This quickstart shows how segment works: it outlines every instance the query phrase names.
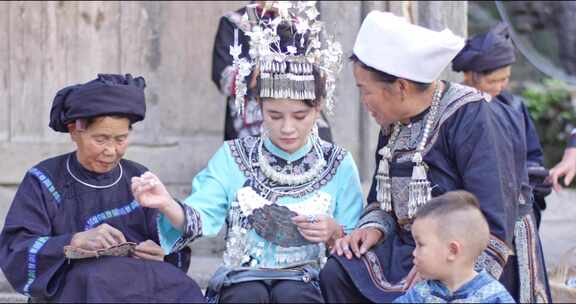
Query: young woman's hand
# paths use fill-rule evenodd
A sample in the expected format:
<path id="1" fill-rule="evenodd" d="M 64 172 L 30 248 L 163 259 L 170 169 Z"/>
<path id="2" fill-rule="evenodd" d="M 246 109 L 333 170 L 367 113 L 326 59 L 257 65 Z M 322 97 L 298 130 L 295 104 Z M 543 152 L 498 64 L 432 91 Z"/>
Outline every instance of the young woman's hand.
<path id="1" fill-rule="evenodd" d="M 177 204 L 170 195 L 163 184 L 156 175 L 148 171 L 143 174 L 139 177 L 132 177 L 131 183 L 132 181 L 131 187 L 134 198 L 138 201 L 140 205 L 144 207 L 163 210 L 167 209 L 172 205 Z"/>
<path id="2" fill-rule="evenodd" d="M 132 183 L 131 187 L 135 200 L 143 207 L 157 209 L 166 216 L 174 227 L 182 232 L 184 226 L 185 216 L 181 207 L 171 196 L 157 176 L 150 172 L 146 172 L 139 177 L 133 177 L 131 181 Z"/>
<path id="3" fill-rule="evenodd" d="M 326 243 L 333 239 L 335 235 L 337 235 L 340 229 L 339 224 L 331 217 L 326 215 L 310 216 L 303 215 L 299 215 L 292 218 L 293 222 L 298 226 L 298 229 L 304 238 L 312 242 L 319 243 L 323 242 Z"/>

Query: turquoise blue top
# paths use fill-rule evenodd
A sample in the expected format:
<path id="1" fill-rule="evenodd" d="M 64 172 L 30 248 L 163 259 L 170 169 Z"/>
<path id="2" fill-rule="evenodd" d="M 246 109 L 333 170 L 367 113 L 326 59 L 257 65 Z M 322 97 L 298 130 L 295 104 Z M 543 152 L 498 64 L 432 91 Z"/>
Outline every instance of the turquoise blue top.
<path id="1" fill-rule="evenodd" d="M 162 215 L 158 222 L 161 246 L 168 254 L 184 243 L 183 239 L 193 239 L 199 235 L 214 236 L 220 231 L 234 206 L 246 217 L 254 210 L 270 202 L 285 206 L 299 214 L 310 215 L 326 214 L 332 216 L 344 229 L 348 234 L 356 225 L 363 207 L 362 191 L 357 168 L 350 153 L 339 147 L 323 141 L 319 142 L 326 164 L 320 175 L 306 186 L 282 187 L 283 192 L 300 191 L 295 195 L 284 195 L 264 190 L 259 186 L 263 184 L 273 189 L 280 188 L 265 177 L 256 165 L 259 138 L 248 137 L 224 143 L 208 163 L 207 167 L 196 176 L 192 183 L 192 194 L 183 202 L 185 208 L 190 206 L 193 212 L 187 212 L 187 220 L 192 222 L 194 217 L 189 214 L 196 212 L 201 222 L 196 232 L 188 232 L 188 236 L 171 226 L 170 222 Z M 271 268 L 288 267 L 317 260 L 322 256 L 323 246 L 316 244 L 293 247 L 281 247 L 263 238 L 248 226 L 245 252 L 246 258 L 252 258 L 249 266 Z M 313 144 L 309 142 L 297 151 L 291 154 L 280 149 L 270 141 L 265 140 L 263 152 L 271 165 L 280 167 L 292 166 L 292 172 L 303 172 L 318 159 Z M 259 177 L 260 182 L 255 182 L 255 176 Z"/>

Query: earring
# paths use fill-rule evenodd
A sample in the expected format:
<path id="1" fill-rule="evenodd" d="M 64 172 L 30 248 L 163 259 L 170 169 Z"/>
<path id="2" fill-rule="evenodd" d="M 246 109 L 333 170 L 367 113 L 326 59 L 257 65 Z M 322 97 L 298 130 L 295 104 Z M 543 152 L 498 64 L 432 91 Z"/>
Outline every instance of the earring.
<path id="1" fill-rule="evenodd" d="M 268 138 L 271 131 L 271 129 L 267 128 L 266 129 L 262 123 L 261 128 L 261 137 L 262 141 L 264 141 Z"/>
<path id="2" fill-rule="evenodd" d="M 319 138 L 319 133 L 318 126 L 317 122 L 315 122 L 311 130 L 309 135 L 311 143 L 315 143 Z"/>

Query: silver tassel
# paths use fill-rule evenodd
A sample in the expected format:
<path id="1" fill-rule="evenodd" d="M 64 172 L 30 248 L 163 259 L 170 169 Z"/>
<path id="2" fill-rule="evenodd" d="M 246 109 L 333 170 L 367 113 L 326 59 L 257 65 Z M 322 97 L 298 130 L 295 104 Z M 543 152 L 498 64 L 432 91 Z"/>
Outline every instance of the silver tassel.
<path id="1" fill-rule="evenodd" d="M 391 180 L 389 174 L 389 165 L 388 161 L 391 156 L 391 152 L 388 147 L 384 147 L 378 152 L 382 155 L 382 159 L 380 160 L 376 177 L 376 184 L 377 200 L 380 204 L 380 208 L 385 211 L 388 212 L 392 211 L 391 188 Z"/>
<path id="2" fill-rule="evenodd" d="M 425 163 L 423 162 L 421 154 L 418 151 L 414 156 L 413 160 L 416 164 L 413 169 L 411 180 L 409 187 L 408 217 L 412 219 L 415 215 L 418 209 L 429 201 L 431 197 L 431 190 L 430 183 L 427 178 Z"/>

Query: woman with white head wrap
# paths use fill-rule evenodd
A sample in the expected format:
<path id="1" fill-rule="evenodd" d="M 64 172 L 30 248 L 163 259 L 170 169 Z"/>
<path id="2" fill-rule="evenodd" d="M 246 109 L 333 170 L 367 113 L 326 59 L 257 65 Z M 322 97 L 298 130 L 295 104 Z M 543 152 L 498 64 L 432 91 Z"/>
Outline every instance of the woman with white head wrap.
<path id="1" fill-rule="evenodd" d="M 471 192 L 479 199 L 481 209 L 489 223 L 491 236 L 489 246 L 477 261 L 477 270 L 484 269 L 502 281 L 512 294 L 518 295 L 518 275 L 529 275 L 531 286 L 521 285 L 521 301 L 547 301 L 545 278 L 540 266 L 539 244 L 531 217 L 521 216 L 531 211 L 525 165 L 526 145 L 519 126 L 498 118 L 486 101 L 486 95 L 469 87 L 437 79 L 464 45 L 463 39 L 452 34 L 448 29 L 438 32 L 414 25 L 390 13 L 372 11 L 365 19 L 357 36 L 353 51 L 354 73 L 363 104 L 382 128 L 376 158 L 377 166 L 365 210 L 355 231 L 336 242 L 333 254 L 320 274 L 323 294 L 327 302 L 390 302 L 403 293 L 418 280 L 419 275 L 413 267 L 412 254 L 415 244 L 411 234 L 411 223 L 416 211 L 432 197 L 453 190 L 462 189 Z M 526 269 L 520 269 L 508 258 L 515 253 L 514 246 L 529 249 L 518 264 Z M 471 294 L 469 300 L 482 300 L 482 294 Z M 443 300 L 450 301 L 450 295 L 443 295 Z"/>

